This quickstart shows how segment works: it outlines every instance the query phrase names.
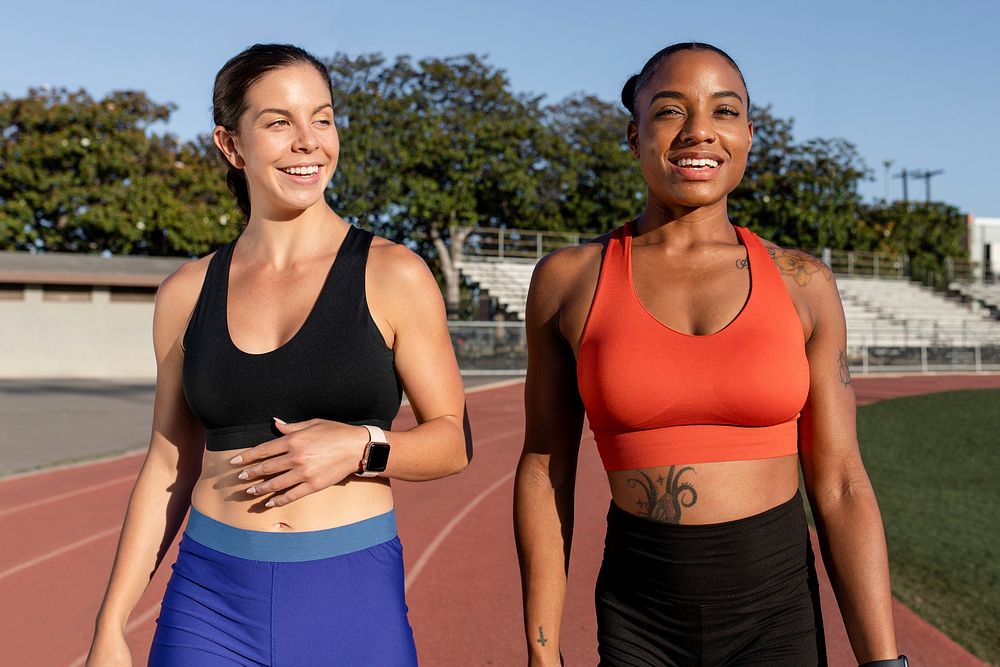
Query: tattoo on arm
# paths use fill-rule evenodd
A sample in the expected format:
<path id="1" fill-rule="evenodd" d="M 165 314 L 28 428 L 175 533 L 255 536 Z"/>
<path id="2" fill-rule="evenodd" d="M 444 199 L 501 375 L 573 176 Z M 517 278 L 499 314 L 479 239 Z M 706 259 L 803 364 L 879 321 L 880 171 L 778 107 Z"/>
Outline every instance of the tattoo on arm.
<path id="1" fill-rule="evenodd" d="M 781 273 L 792 276 L 798 286 L 805 286 L 811 281 L 813 276 L 818 273 L 825 277 L 828 281 L 833 279 L 832 271 L 819 260 L 801 252 L 783 250 L 777 251 L 773 248 L 768 248 L 768 252 Z"/>
<path id="2" fill-rule="evenodd" d="M 837 360 L 838 368 L 838 381 L 845 386 L 849 386 L 852 385 L 852 381 L 849 368 L 848 361 L 845 351 L 842 349 L 838 349 L 838 356 Z"/>
<path id="3" fill-rule="evenodd" d="M 535 641 L 543 647 L 549 642 L 544 636 L 543 631 L 543 627 L 539 625 L 538 630 L 538 639 Z"/>
<path id="4" fill-rule="evenodd" d="M 748 258 L 744 257 L 746 258 L 737 259 L 736 264 L 737 269 L 741 270 L 747 268 L 749 263 Z"/>
<path id="5" fill-rule="evenodd" d="M 646 498 L 638 500 L 639 514 L 654 521 L 671 524 L 679 524 L 682 508 L 691 508 L 697 502 L 697 492 L 691 483 L 681 483 L 680 479 L 686 472 L 695 472 L 693 467 L 689 466 L 677 470 L 675 466 L 671 466 L 665 478 L 661 474 L 655 481 L 640 469 L 636 471 L 640 477 L 629 478 L 626 483 L 633 488 L 639 487 L 645 494 Z"/>

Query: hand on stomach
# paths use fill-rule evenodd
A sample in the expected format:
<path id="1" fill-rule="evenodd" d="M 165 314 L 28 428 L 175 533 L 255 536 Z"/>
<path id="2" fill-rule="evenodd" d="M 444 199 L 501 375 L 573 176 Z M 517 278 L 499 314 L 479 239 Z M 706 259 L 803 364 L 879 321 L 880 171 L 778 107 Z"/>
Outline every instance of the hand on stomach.
<path id="1" fill-rule="evenodd" d="M 246 449 L 220 451 L 205 451 L 201 475 L 192 492 L 192 505 L 200 512 L 223 523 L 242 529 L 279 532 L 321 530 L 355 522 L 392 510 L 393 501 L 389 480 L 385 478 L 360 478 L 350 474 L 339 482 L 312 492 L 282 506 L 265 507 L 270 498 L 285 494 L 288 490 L 252 495 L 246 490 L 281 476 L 284 471 L 247 480 L 240 479 L 238 474 L 249 466 L 231 464 L 230 460 Z"/>
<path id="2" fill-rule="evenodd" d="M 795 454 L 775 458 L 714 463 L 686 464 L 607 472 L 615 505 L 628 512 L 658 522 L 676 524 L 711 524 L 746 518 L 777 506 L 791 498 L 798 487 L 798 458 Z"/>

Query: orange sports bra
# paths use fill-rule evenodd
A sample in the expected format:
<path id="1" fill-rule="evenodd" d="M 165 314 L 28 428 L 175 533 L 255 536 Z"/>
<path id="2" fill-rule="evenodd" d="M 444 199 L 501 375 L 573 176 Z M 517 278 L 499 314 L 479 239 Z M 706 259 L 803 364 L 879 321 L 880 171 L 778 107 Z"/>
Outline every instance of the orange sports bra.
<path id="1" fill-rule="evenodd" d="M 698 336 L 677 332 L 655 319 L 640 302 L 633 287 L 631 265 L 632 222 L 614 231 L 605 248 L 597 289 L 582 333 L 577 362 L 578 386 L 604 467 L 609 471 L 672 465 L 771 458 L 797 453 L 797 421 L 809 390 L 809 374 L 801 323 L 778 270 L 759 238 L 746 228 L 735 227 L 739 240 L 746 248 L 751 280 L 750 292 L 740 313 L 726 326 L 714 334 Z"/>

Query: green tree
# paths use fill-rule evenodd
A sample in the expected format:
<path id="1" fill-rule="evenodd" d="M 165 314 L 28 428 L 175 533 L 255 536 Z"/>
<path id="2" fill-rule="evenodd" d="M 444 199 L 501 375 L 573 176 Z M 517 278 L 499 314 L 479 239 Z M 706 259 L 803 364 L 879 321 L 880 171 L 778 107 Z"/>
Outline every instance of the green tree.
<path id="1" fill-rule="evenodd" d="M 25 98 L 0 98 L 0 248 L 88 252 L 109 251 L 116 254 L 199 254 L 233 236 L 237 225 L 227 223 L 238 220 L 235 203 L 225 190 L 224 171 L 205 151 L 203 143 L 180 144 L 174 137 L 151 134 L 151 127 L 168 119 L 173 106 L 153 102 L 141 91 L 114 92 L 96 101 L 84 91 L 31 89 Z"/>
<path id="2" fill-rule="evenodd" d="M 776 117 L 769 106 L 752 108 L 755 133 L 744 179 L 730 197 L 730 208 L 734 222 L 751 228 L 781 245 L 807 249 L 848 247 L 854 238 L 854 227 L 860 213 L 862 201 L 857 189 L 860 181 L 869 177 L 869 171 L 854 145 L 842 139 L 815 139 L 798 144 L 793 137 L 793 120 Z"/>
<path id="3" fill-rule="evenodd" d="M 956 259 L 968 259 L 968 250 L 965 243 L 966 217 L 955 207 L 944 203 L 934 202 L 927 204 L 896 202 L 889 206 L 873 205 L 864 207 L 855 227 L 857 234 L 853 249 L 907 255 L 910 262 L 910 276 L 938 288 L 945 287 L 952 277 L 951 260 Z"/>
<path id="4" fill-rule="evenodd" d="M 449 314 L 457 314 L 460 292 L 459 276 L 454 263 L 469 226 L 475 226 L 544 227 L 556 207 L 542 198 L 538 184 L 547 164 L 538 148 L 547 140 L 538 98 L 513 93 L 505 74 L 474 55 L 424 59 L 415 63 L 405 55 L 388 64 L 378 55 L 352 59 L 339 54 L 329 64 L 335 85 L 338 120 L 342 129 L 342 162 L 328 196 L 334 208 L 347 218 L 362 222 L 381 233 L 408 243 L 434 262 L 444 281 Z"/>
<path id="5" fill-rule="evenodd" d="M 545 123 L 553 135 L 543 149 L 550 167 L 542 181 L 545 200 L 558 204 L 558 215 L 552 216 L 552 222 L 564 229 L 585 232 L 596 235 L 604 233 L 636 215 L 643 205 L 646 188 L 638 161 L 631 154 L 627 146 L 626 133 L 629 116 L 616 104 L 612 104 L 590 95 L 581 95 L 569 97 L 545 108 Z"/>

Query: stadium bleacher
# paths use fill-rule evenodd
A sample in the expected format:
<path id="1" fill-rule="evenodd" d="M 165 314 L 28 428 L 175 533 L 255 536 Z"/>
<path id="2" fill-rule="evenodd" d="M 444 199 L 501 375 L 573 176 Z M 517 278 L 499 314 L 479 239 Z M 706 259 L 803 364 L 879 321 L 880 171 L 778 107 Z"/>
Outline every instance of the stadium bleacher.
<path id="1" fill-rule="evenodd" d="M 951 291 L 955 293 L 965 301 L 977 305 L 990 311 L 994 317 L 1000 317 L 1000 283 L 989 284 L 985 283 L 967 283 L 953 282 L 949 287 Z"/>
<path id="2" fill-rule="evenodd" d="M 848 325 L 848 346 L 896 346 L 900 347 L 941 346 L 972 346 L 978 344 L 1000 344 L 1000 321 L 991 318 L 989 310 L 957 302 L 914 282 L 901 279 L 847 276 L 837 276 Z M 534 262 L 521 260 L 502 260 L 489 258 L 476 261 L 467 259 L 457 265 L 468 283 L 476 285 L 497 300 L 498 305 L 523 321 L 528 287 Z M 977 286 L 991 289 L 975 291 L 976 298 L 991 303 L 1000 303 L 1000 286 Z"/>

